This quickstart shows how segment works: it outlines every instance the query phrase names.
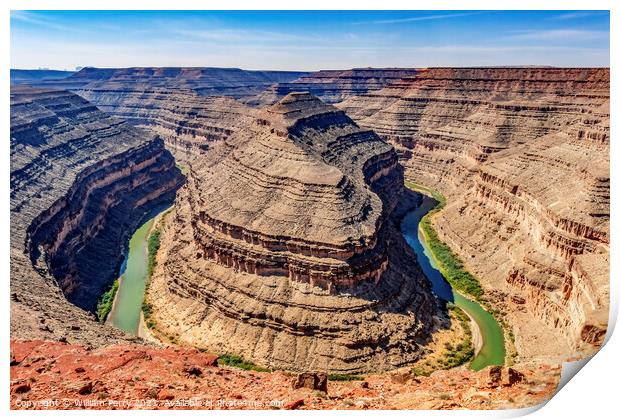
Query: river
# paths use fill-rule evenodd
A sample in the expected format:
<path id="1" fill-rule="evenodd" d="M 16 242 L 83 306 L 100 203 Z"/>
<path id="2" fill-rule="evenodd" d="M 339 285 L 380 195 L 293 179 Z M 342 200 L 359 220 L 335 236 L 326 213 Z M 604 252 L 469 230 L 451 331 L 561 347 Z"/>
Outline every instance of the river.
<path id="1" fill-rule="evenodd" d="M 466 312 L 478 326 L 482 339 L 482 346 L 469 365 L 472 370 L 479 370 L 490 365 L 503 365 L 505 358 L 505 350 L 503 330 L 495 318 L 478 303 L 465 297 L 453 289 L 441 273 L 426 243 L 423 235 L 419 227 L 420 219 L 439 203 L 431 197 L 422 193 L 423 199 L 421 206 L 407 214 L 400 225 L 406 241 L 416 254 L 418 262 L 424 273 L 431 283 L 433 292 L 441 299 L 451 302 Z"/>
<path id="2" fill-rule="evenodd" d="M 138 335 L 145 289 L 148 278 L 148 239 L 149 233 L 157 216 L 155 216 L 147 221 L 136 230 L 130 240 L 128 253 L 121 269 L 119 288 L 115 297 L 112 309 L 107 319 L 112 325 L 133 335 Z"/>

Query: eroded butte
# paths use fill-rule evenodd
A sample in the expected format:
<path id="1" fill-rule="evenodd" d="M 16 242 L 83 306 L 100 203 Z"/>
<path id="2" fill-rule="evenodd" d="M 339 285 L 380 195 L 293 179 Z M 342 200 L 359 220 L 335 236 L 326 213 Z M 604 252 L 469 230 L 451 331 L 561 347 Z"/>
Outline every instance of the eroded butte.
<path id="1" fill-rule="evenodd" d="M 267 366 L 297 370 L 318 369 L 334 372 L 382 371 L 415 361 L 439 321 L 432 318 L 440 310 L 397 226 L 398 205 L 404 205 L 403 170 L 392 147 L 371 131 L 363 130 L 339 110 L 306 93 L 291 93 L 274 105 L 263 110 L 256 121 L 211 149 L 207 157 L 191 164 L 187 184 L 180 190 L 174 212 L 163 233 L 162 247 L 147 298 L 153 306 L 157 330 L 181 343 L 213 351 L 238 354 Z"/>

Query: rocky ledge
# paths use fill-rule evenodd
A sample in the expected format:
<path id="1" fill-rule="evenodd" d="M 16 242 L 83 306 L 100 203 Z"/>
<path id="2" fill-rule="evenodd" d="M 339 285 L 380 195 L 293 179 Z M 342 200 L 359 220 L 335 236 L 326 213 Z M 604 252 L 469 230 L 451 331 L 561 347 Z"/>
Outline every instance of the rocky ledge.
<path id="1" fill-rule="evenodd" d="M 158 349 L 151 347 L 132 345 L 118 345 L 90 351 L 81 346 L 39 341 L 15 341 L 11 343 L 10 400 L 11 409 L 187 409 L 378 409 L 502 409 L 531 407 L 549 400 L 556 389 L 560 374 L 559 366 L 542 364 L 517 366 L 510 368 L 491 367 L 478 372 L 463 369 L 435 372 L 429 377 L 415 376 L 405 370 L 370 376 L 350 381 L 324 381 L 317 385 L 316 381 L 300 382 L 299 378 L 325 375 L 309 373 L 298 377 L 287 372 L 261 372 L 245 371 L 218 364 L 216 356 L 193 349 L 175 348 Z"/>
<path id="2" fill-rule="evenodd" d="M 122 337 L 120 332 L 94 322 L 93 311 L 100 295 L 109 288 L 119 270 L 130 233 L 155 209 L 174 200 L 175 192 L 184 180 L 160 138 L 143 132 L 105 114 L 81 97 L 65 91 L 16 87 L 11 90 L 11 196 L 11 337 L 16 338 L 44 338 L 92 344 L 106 343 Z"/>
<path id="3" fill-rule="evenodd" d="M 417 360 L 433 329 L 439 327 L 441 314 L 413 255 L 397 228 L 395 209 L 410 199 L 403 190 L 403 172 L 393 148 L 371 131 L 363 130 L 339 110 L 306 93 L 291 93 L 278 103 L 262 111 L 253 123 L 212 148 L 208 155 L 190 164 L 187 185 L 180 190 L 175 208 L 164 229 L 158 263 L 147 298 L 153 307 L 153 320 L 161 333 L 183 343 L 217 352 L 239 354 L 263 365 L 294 370 L 318 368 L 334 372 L 383 371 Z"/>

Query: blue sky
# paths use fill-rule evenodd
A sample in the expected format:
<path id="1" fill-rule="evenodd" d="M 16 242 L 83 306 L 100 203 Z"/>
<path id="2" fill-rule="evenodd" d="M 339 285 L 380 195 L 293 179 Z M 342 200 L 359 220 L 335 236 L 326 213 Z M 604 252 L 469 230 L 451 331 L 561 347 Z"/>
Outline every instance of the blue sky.
<path id="1" fill-rule="evenodd" d="M 78 66 L 115 67 L 146 66 L 207 66 L 257 69 L 310 70 L 367 67 L 491 66 L 512 65 L 609 66 L 609 11 L 449 11 L 125 11 L 11 11 L 11 68 L 36 68 L 73 69 Z"/>

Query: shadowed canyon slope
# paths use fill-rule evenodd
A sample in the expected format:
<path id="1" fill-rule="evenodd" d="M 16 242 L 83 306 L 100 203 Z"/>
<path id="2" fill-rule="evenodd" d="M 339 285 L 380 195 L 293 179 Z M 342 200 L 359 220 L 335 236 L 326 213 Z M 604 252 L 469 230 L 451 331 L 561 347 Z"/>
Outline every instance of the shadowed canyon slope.
<path id="1" fill-rule="evenodd" d="M 77 307 L 92 311 L 101 293 L 109 288 L 123 260 L 123 251 L 130 234 L 151 210 L 161 204 L 171 202 L 183 179 L 161 139 L 132 127 L 103 113 L 79 96 L 65 91 L 14 87 L 11 91 L 11 323 L 11 337 L 59 339 L 98 344 L 109 342 L 122 336 L 120 332 L 94 322 L 94 316 Z"/>
<path id="2" fill-rule="evenodd" d="M 403 173 L 394 149 L 372 132 L 361 129 L 342 112 L 305 93 L 291 93 L 276 104 L 261 111 L 255 121 L 211 149 L 207 156 L 191 163 L 186 186 L 180 189 L 175 211 L 167 221 L 162 237 L 162 249 L 147 298 L 153 308 L 156 329 L 182 343 L 213 351 L 236 353 L 264 365 L 295 370 L 320 369 L 336 372 L 379 371 L 416 361 L 438 321 L 432 317 L 439 313 L 427 283 L 397 227 L 397 206 L 407 202 L 403 188 Z"/>
<path id="3" fill-rule="evenodd" d="M 463 259 L 467 267 L 477 274 L 497 305 L 506 313 L 515 330 L 519 352 L 523 356 L 570 355 L 579 350 L 589 351 L 589 344 L 600 344 L 606 330 L 609 293 L 609 69 L 507 68 L 483 68 L 461 69 L 436 68 L 421 71 L 414 77 L 395 82 L 382 90 L 351 98 L 338 105 L 361 125 L 374 130 L 397 147 L 408 178 L 438 189 L 449 197 L 449 205 L 433 221 L 440 235 Z"/>

